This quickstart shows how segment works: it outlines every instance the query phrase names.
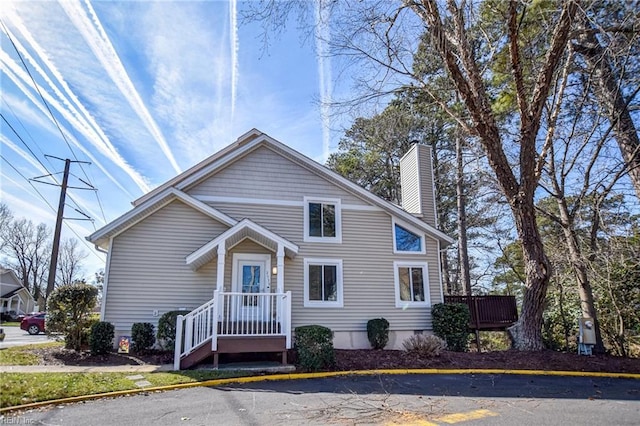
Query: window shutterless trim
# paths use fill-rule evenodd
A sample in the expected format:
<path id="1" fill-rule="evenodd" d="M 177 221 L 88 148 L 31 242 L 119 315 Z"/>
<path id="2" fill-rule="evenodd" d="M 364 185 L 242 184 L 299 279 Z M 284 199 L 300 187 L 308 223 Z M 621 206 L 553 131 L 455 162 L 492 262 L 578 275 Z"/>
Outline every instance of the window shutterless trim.
<path id="1" fill-rule="evenodd" d="M 425 262 L 395 261 L 394 264 L 394 279 L 395 291 L 396 307 L 399 308 L 422 307 L 427 307 L 431 306 L 430 295 L 430 290 L 428 270 L 428 264 Z M 400 297 L 400 285 L 399 268 L 418 268 L 422 269 L 422 275 L 424 296 L 425 300 L 423 301 L 403 301 Z"/>
<path id="2" fill-rule="evenodd" d="M 426 244 L 424 233 L 409 225 L 403 222 L 397 221 L 395 217 L 392 217 L 392 232 L 393 242 L 392 240 L 394 254 L 426 254 Z M 405 251 L 397 250 L 396 239 L 396 225 L 401 227 L 420 238 L 421 251 Z"/>
<path id="3" fill-rule="evenodd" d="M 304 262 L 304 307 L 317 308 L 343 308 L 343 263 L 342 259 L 314 258 L 305 258 L 303 264 Z M 310 300 L 309 273 L 309 265 L 330 266 L 336 266 L 336 301 L 322 301 Z"/>
<path id="4" fill-rule="evenodd" d="M 341 213 L 342 208 L 340 199 L 325 198 L 317 197 L 304 197 L 304 205 L 303 209 L 304 213 L 304 225 L 303 236 L 305 242 L 337 243 L 342 243 L 342 229 L 341 224 L 342 220 Z M 326 205 L 334 205 L 335 237 L 326 237 L 310 236 L 310 231 L 309 204 L 314 203 Z"/>

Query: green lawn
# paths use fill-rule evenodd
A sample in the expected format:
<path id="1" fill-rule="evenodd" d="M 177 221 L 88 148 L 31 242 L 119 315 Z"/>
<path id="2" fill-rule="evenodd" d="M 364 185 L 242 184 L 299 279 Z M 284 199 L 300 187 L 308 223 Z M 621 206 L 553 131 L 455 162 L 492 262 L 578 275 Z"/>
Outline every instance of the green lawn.
<path id="1" fill-rule="evenodd" d="M 2 321 L 4 322 L 0 322 L 0 327 L 18 327 L 20 326 L 20 322 L 6 322 Z"/>
<path id="2" fill-rule="evenodd" d="M 35 402 L 51 400 L 69 397 L 127 390 L 139 389 L 134 380 L 126 379 L 129 375 L 138 374 L 143 375 L 145 380 L 151 382 L 151 387 L 187 383 L 192 383 L 221 378 L 237 377 L 253 375 L 251 372 L 226 371 L 188 371 L 152 373 L 3 373 L 0 385 L 0 408 L 10 407 Z"/>
<path id="3" fill-rule="evenodd" d="M 64 342 L 48 342 L 46 343 L 36 344 L 25 346 L 18 346 L 0 350 L 0 365 L 38 365 L 40 362 L 40 357 L 29 350 L 48 347 L 64 346 Z"/>

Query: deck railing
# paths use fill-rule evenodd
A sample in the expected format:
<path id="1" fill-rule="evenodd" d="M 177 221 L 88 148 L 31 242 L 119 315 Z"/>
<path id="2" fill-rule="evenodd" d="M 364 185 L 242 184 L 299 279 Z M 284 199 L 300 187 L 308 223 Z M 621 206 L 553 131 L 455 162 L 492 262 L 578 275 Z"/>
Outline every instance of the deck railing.
<path id="1" fill-rule="evenodd" d="M 445 303 L 459 303 L 466 304 L 469 308 L 471 316 L 469 326 L 471 329 L 484 330 L 494 330 L 507 328 L 518 320 L 518 315 L 515 297 L 511 296 L 488 295 L 484 296 L 445 296 Z"/>
<path id="2" fill-rule="evenodd" d="M 279 293 L 246 293 L 224 292 L 214 291 L 214 298 L 184 316 L 179 315 L 176 324 L 176 339 L 174 357 L 174 369 L 179 370 L 180 360 L 210 340 L 212 351 L 217 351 L 218 336 L 250 337 L 259 336 L 285 336 L 287 349 L 291 348 L 291 292 Z"/>

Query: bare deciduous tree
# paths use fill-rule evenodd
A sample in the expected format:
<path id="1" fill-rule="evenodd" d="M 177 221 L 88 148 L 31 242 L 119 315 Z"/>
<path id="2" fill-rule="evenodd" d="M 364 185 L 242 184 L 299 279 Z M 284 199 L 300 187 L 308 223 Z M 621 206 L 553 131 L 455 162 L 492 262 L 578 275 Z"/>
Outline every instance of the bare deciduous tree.
<path id="1" fill-rule="evenodd" d="M 56 280 L 58 285 L 69 285 L 81 279 L 82 267 L 82 262 L 88 255 L 86 252 L 78 247 L 78 241 L 74 238 L 68 238 L 61 243 L 58 262 L 58 279 Z"/>

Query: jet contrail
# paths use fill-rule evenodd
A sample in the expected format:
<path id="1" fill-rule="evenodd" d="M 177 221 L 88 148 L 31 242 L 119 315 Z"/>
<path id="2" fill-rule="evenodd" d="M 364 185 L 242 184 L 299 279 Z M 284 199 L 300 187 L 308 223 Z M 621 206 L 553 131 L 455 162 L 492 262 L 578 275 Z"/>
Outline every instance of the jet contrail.
<path id="1" fill-rule="evenodd" d="M 24 70 L 7 56 L 5 52 L 0 50 L 0 68 L 29 99 L 46 117 L 50 117 L 48 112 L 40 100 L 36 98 L 32 91 L 27 88 L 33 84 Z M 97 144 L 93 143 L 99 150 L 104 155 L 112 161 L 126 173 L 138 186 L 142 192 L 148 192 L 150 188 L 147 182 L 120 156 L 109 151 L 101 144 Z M 108 178 L 127 194 L 134 198 L 132 194 L 109 173 L 97 160 L 72 134 L 61 122 L 60 125 L 68 139 L 99 167 Z M 59 112 L 71 126 L 80 130 L 85 130 L 81 124 L 55 99 L 45 90 L 40 90 L 48 104 Z M 90 133 L 83 132 L 85 136 L 88 140 L 95 140 L 95 136 Z"/>
<path id="2" fill-rule="evenodd" d="M 157 124 L 146 107 L 103 28 L 95 12 L 90 4 L 86 1 L 87 10 L 86 12 L 79 1 L 60 1 L 60 5 L 83 37 L 106 71 L 150 132 L 171 164 L 176 173 L 182 172 Z"/>
<path id="3" fill-rule="evenodd" d="M 233 126 L 233 121 L 235 112 L 236 96 L 238 77 L 238 54 L 239 46 L 237 16 L 237 0 L 230 0 L 230 40 L 231 62 L 231 122 Z"/>
<path id="4" fill-rule="evenodd" d="M 331 80 L 331 64 L 329 56 L 328 45 L 330 38 L 329 15 L 329 8 L 322 0 L 314 2 L 315 10 L 315 19 L 316 23 L 315 28 L 316 52 L 318 59 L 318 71 L 320 98 L 320 108 L 322 124 L 323 154 L 323 160 L 327 159 L 329 155 L 330 145 L 330 108 L 332 87 Z"/>

